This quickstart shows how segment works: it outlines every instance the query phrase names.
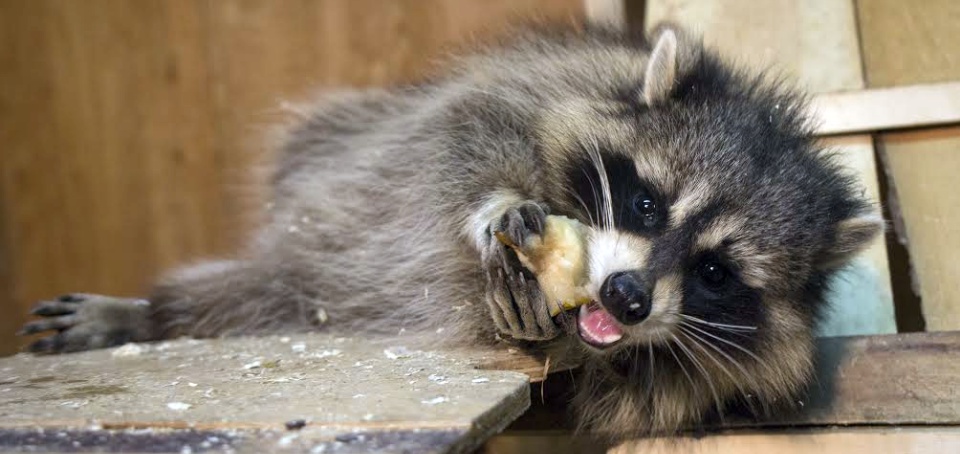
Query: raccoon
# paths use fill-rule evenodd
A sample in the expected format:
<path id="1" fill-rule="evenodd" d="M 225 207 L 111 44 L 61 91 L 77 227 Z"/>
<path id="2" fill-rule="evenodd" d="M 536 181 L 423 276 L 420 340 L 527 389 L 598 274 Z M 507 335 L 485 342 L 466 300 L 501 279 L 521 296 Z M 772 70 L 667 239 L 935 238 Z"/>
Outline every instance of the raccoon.
<path id="1" fill-rule="evenodd" d="M 737 69 L 678 26 L 665 24 L 645 35 L 583 24 L 565 28 L 533 28 L 451 62 L 449 71 L 426 82 L 389 89 L 338 93 L 311 106 L 287 132 L 272 174 L 269 219 L 238 258 L 189 266 L 161 279 L 145 301 L 76 294 L 37 304 L 33 313 L 47 318 L 27 324 L 23 332 L 57 331 L 29 346 L 35 352 L 67 352 L 183 336 L 206 337 L 319 330 L 365 336 L 423 333 L 446 342 L 468 344 L 513 342 L 533 350 L 552 349 L 583 357 L 573 410 L 581 428 L 614 439 L 654 433 L 671 433 L 743 404 L 760 413 L 793 396 L 810 380 L 814 331 L 830 278 L 882 230 L 883 221 L 855 183 L 813 137 L 802 96 L 778 79 Z M 575 218 L 591 228 L 587 238 L 590 303 L 576 311 L 551 318 L 538 283 L 492 233 L 501 231 L 517 244 L 540 232 L 549 213 Z"/>

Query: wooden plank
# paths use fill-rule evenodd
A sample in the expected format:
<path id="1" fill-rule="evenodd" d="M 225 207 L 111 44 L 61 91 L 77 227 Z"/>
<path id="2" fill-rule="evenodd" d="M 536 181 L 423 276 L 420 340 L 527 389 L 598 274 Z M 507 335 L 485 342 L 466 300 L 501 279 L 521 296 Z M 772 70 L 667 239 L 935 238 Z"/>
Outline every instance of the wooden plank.
<path id="1" fill-rule="evenodd" d="M 591 21 L 595 23 L 608 24 L 618 28 L 623 29 L 628 26 L 626 0 L 584 0 L 584 8 L 586 17 Z"/>
<path id="2" fill-rule="evenodd" d="M 662 20 L 672 20 L 690 27 L 696 32 L 703 34 L 706 42 L 752 68 L 780 70 L 812 93 L 825 93 L 860 89 L 864 87 L 853 5 L 852 1 L 818 0 L 809 1 L 783 0 L 771 0 L 760 2 L 745 0 L 710 0 L 693 2 L 682 0 L 647 0 L 646 23 L 648 27 Z"/>
<path id="3" fill-rule="evenodd" d="M 756 452 L 785 454 L 800 453 L 836 454 L 865 453 L 917 454 L 955 452 L 960 451 L 960 428 L 949 427 L 935 428 L 898 427 L 894 428 L 860 428 L 824 429 L 807 431 L 759 432 L 734 432 L 692 437 L 638 440 L 610 449 L 609 454 L 643 453 L 648 454 L 693 452 L 703 454 L 710 454 Z"/>
<path id="4" fill-rule="evenodd" d="M 66 441 L 96 442 L 96 435 L 105 432 L 114 436 L 85 449 L 115 449 L 122 439 L 146 430 L 168 440 L 189 430 L 233 434 L 235 448 L 252 451 L 284 448 L 306 452 L 319 446 L 346 448 L 351 453 L 385 448 L 377 445 L 402 436 L 412 452 L 467 452 L 514 420 L 529 406 L 528 376 L 515 372 L 475 369 L 481 356 L 470 352 L 422 350 L 402 339 L 376 340 L 341 338 L 324 335 L 302 335 L 288 337 L 235 338 L 227 340 L 181 340 L 149 345 L 129 345 L 118 349 L 86 352 L 68 356 L 40 357 L 23 354 L 0 360 L 0 448 L 10 449 L 41 427 L 49 435 L 32 441 L 38 450 L 53 450 Z M 303 420 L 307 427 L 295 432 L 285 432 L 285 422 Z M 185 444 L 198 451 L 203 437 Z"/>
<path id="5" fill-rule="evenodd" d="M 783 72 L 812 94 L 818 94 L 862 89 L 864 85 L 853 1 L 817 0 L 813 1 L 777 0 L 758 2 L 750 0 L 709 0 L 694 2 L 682 0 L 647 0 L 646 22 L 648 27 L 662 20 L 669 20 L 687 26 L 702 34 L 706 43 L 749 67 L 759 70 L 774 68 L 776 72 Z M 824 336 L 890 333 L 896 331 L 886 249 L 883 238 L 878 238 L 869 248 L 870 261 L 859 261 L 854 268 L 834 281 L 841 289 L 828 299 L 834 310 L 820 332 Z M 838 146 L 839 153 L 854 155 L 847 160 L 859 164 L 850 170 L 858 175 L 865 188 L 877 187 L 876 172 L 870 140 L 864 138 L 852 139 L 851 148 Z M 848 295 L 869 294 L 868 300 L 877 311 L 866 318 L 862 315 L 861 298 L 848 299 Z M 788 21 L 770 19 L 790 16 Z"/>
<path id="6" fill-rule="evenodd" d="M 892 188 L 897 198 L 891 205 L 900 239 L 908 245 L 914 273 L 914 287 L 921 297 L 927 330 L 960 329 L 960 284 L 956 278 L 960 267 L 951 252 L 960 249 L 960 198 L 955 190 L 956 170 L 960 168 L 960 127 L 939 130 L 882 134 L 878 142 L 888 176 L 892 179 Z M 960 80 L 960 57 L 954 43 L 960 32 L 960 2 L 949 0 L 935 0 L 918 3 L 901 2 L 894 0 L 870 0 L 857 3 L 867 78 L 871 88 Z"/>
<path id="7" fill-rule="evenodd" d="M 849 425 L 960 425 L 960 387 L 956 386 L 960 373 L 960 362 L 955 361 L 960 353 L 960 331 L 929 333 L 905 333 L 886 335 L 818 338 L 815 374 L 808 389 L 794 402 L 782 403 L 778 410 L 759 417 L 727 415 L 722 422 L 706 426 L 706 430 Z M 532 410 L 515 424 L 515 431 L 570 429 L 568 420 L 560 416 L 568 404 L 571 388 L 578 386 L 575 379 L 567 380 L 562 372 L 544 382 L 547 387 L 545 403 L 536 400 Z M 533 371 L 535 361 L 526 357 L 513 364 Z M 499 367 L 512 367 L 501 360 Z"/>
<path id="8" fill-rule="evenodd" d="M 818 364 L 814 384 L 806 395 L 798 401 L 797 412 L 759 421 L 729 421 L 729 427 L 743 426 L 853 425 L 864 424 L 960 424 L 960 390 L 957 386 L 957 379 L 960 375 L 960 364 L 955 360 L 960 352 L 960 332 L 940 332 L 936 333 L 903 333 L 892 335 L 820 339 L 818 345 Z"/>
<path id="9" fill-rule="evenodd" d="M 905 86 L 825 94 L 813 97 L 811 104 L 812 111 L 819 125 L 816 133 L 823 135 L 858 133 L 895 129 L 933 126 L 960 122 L 960 81 L 947 83 Z"/>
<path id="10" fill-rule="evenodd" d="M 897 225 L 903 229 L 913 265 L 915 282 L 918 286 L 927 329 L 932 331 L 960 329 L 960 304 L 956 303 L 960 295 L 960 263 L 956 258 L 956 252 L 960 246 L 960 195 L 954 190 L 960 162 L 960 126 L 941 129 L 885 134 L 881 143 L 887 170 L 892 177 L 897 197 L 895 208 L 902 218 Z"/>

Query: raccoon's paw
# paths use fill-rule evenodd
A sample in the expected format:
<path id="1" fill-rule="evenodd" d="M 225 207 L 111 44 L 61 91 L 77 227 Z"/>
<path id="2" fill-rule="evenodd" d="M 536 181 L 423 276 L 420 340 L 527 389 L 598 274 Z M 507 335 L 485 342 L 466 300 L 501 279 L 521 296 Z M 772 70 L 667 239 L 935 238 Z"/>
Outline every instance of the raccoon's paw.
<path id="1" fill-rule="evenodd" d="M 549 208 L 538 203 L 528 201 L 505 212 L 498 221 L 491 226 L 491 241 L 501 243 L 496 237 L 497 233 L 504 235 L 515 245 L 524 245 L 529 237 L 542 234 L 546 222 L 546 218 L 549 213 Z"/>
<path id="2" fill-rule="evenodd" d="M 37 353 L 63 353 L 118 346 L 128 342 L 149 340 L 148 301 L 140 299 L 128 299 L 86 294 L 70 294 L 61 296 L 54 300 L 39 302 L 30 313 L 44 318 L 25 324 L 19 335 L 29 335 L 49 331 L 57 331 L 28 345 L 28 350 Z"/>
<path id="3" fill-rule="evenodd" d="M 511 241 L 517 244 L 523 244 L 529 236 L 542 234 L 547 212 L 546 207 L 533 202 L 528 202 L 509 210 L 497 221 L 490 226 L 490 238 L 485 251 L 481 255 L 486 274 L 486 301 L 490 309 L 495 325 L 499 331 L 517 339 L 537 341 L 549 340 L 558 336 L 561 330 L 550 316 L 546 300 L 535 278 L 522 268 L 514 252 L 494 237 L 496 233 L 504 234 Z"/>

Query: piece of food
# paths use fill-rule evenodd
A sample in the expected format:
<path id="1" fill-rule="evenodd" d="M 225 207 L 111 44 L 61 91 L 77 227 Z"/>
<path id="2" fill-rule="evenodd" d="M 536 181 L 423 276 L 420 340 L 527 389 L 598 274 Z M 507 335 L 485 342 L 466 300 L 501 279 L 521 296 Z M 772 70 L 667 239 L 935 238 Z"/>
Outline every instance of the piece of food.
<path id="1" fill-rule="evenodd" d="M 546 219 L 542 235 L 532 235 L 526 239 L 525 244 L 515 244 L 505 235 L 499 232 L 495 233 L 498 240 L 514 250 L 522 264 L 537 276 L 537 280 L 545 296 L 552 316 L 590 302 L 591 298 L 585 288 L 587 281 L 587 261 L 586 238 L 588 227 L 575 220 L 562 216 L 548 215 Z"/>

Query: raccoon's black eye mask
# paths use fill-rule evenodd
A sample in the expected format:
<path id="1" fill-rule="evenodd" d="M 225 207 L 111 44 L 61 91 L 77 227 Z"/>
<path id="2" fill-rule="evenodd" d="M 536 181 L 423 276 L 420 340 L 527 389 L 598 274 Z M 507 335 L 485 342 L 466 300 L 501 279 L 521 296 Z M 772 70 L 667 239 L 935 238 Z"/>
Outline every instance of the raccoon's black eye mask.
<path id="1" fill-rule="evenodd" d="M 645 236 L 661 233 L 667 217 L 666 205 L 661 195 L 637 174 L 635 165 L 631 159 L 622 155 L 601 151 L 603 167 L 605 171 L 610 190 L 609 195 L 615 227 Z M 568 180 L 575 193 L 583 202 L 590 218 L 597 220 L 602 219 L 607 196 L 601 184 L 601 178 L 596 163 L 587 157 L 589 153 L 584 151 L 584 158 L 575 163 L 568 172 Z"/>

